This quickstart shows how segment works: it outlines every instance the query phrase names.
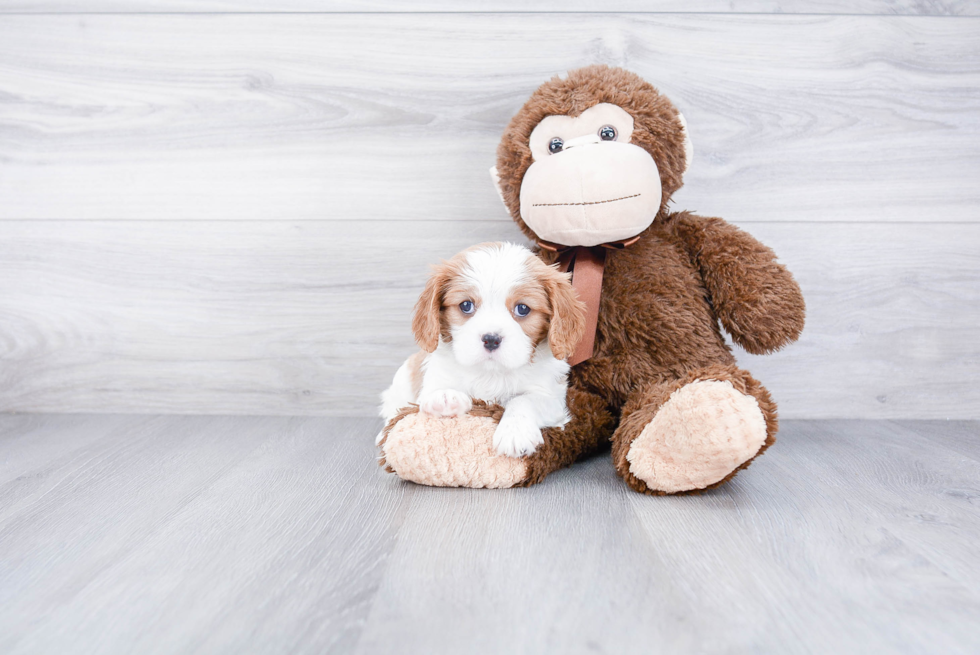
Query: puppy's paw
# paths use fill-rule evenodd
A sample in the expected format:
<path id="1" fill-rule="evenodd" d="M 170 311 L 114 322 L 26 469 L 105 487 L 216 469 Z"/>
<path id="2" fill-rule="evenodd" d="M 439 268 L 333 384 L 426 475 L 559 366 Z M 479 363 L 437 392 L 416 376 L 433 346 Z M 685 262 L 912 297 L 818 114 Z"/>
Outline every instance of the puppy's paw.
<path id="1" fill-rule="evenodd" d="M 532 454 L 543 442 L 542 432 L 534 422 L 519 418 L 508 418 L 506 414 L 500 421 L 494 433 L 493 444 L 498 454 L 513 457 L 520 457 Z"/>
<path id="2" fill-rule="evenodd" d="M 419 399 L 419 407 L 421 412 L 441 417 L 451 417 L 465 415 L 472 407 L 472 400 L 467 394 L 451 389 L 444 389 L 423 394 Z"/>

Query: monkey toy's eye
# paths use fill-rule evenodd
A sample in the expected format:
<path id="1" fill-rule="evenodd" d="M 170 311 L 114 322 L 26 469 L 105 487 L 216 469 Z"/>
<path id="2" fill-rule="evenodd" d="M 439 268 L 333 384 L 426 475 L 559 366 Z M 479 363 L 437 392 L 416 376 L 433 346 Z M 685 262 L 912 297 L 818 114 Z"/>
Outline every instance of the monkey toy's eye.
<path id="1" fill-rule="evenodd" d="M 474 309 L 474 304 L 471 300 L 466 300 L 461 302 L 459 306 L 460 310 L 465 314 L 469 314 L 473 313 Z"/>
<path id="2" fill-rule="evenodd" d="M 557 153 L 562 151 L 564 143 L 562 139 L 558 137 L 554 137 L 550 142 L 549 147 L 549 151 L 553 154 Z"/>
<path id="3" fill-rule="evenodd" d="M 611 125 L 605 125 L 599 129 L 598 134 L 601 140 L 606 141 L 611 141 L 615 140 L 617 136 L 617 132 L 615 128 Z"/>
<path id="4" fill-rule="evenodd" d="M 521 303 L 516 305 L 514 309 L 514 313 L 519 317 L 525 317 L 529 314 L 531 310 L 527 305 Z"/>

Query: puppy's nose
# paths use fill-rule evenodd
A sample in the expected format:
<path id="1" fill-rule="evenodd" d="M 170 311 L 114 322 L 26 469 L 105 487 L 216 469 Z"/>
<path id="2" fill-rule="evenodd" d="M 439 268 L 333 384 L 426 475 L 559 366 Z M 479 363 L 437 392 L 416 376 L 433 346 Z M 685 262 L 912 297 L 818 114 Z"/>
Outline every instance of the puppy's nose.
<path id="1" fill-rule="evenodd" d="M 489 351 L 495 350 L 499 347 L 502 340 L 502 336 L 495 334 L 486 334 L 482 336 L 482 340 L 485 348 Z"/>

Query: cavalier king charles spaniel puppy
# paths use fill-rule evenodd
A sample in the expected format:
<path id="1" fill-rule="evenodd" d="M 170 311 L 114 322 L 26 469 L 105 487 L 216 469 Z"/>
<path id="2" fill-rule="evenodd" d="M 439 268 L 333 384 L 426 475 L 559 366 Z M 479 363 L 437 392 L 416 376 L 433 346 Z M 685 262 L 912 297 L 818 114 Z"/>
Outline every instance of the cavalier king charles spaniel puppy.
<path id="1" fill-rule="evenodd" d="M 474 398 L 501 405 L 506 409 L 495 431 L 492 443 L 499 454 L 516 457 L 532 454 L 543 441 L 541 428 L 563 426 L 569 419 L 566 403 L 567 374 L 570 368 L 565 359 L 571 355 L 585 328 L 584 307 L 571 287 L 568 275 L 544 263 L 525 247 L 507 243 L 489 243 L 471 247 L 436 267 L 417 303 L 412 324 L 415 337 L 422 350 L 408 359 L 398 370 L 391 386 L 382 395 L 381 415 L 388 421 L 410 404 L 417 403 L 421 412 L 442 417 L 461 416 L 470 410 Z"/>

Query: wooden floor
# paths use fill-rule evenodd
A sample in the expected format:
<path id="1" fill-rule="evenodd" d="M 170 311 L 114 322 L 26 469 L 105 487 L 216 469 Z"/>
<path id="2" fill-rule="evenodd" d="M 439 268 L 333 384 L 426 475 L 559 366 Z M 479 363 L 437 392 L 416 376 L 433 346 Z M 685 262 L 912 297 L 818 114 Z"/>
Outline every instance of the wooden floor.
<path id="1" fill-rule="evenodd" d="M 980 422 L 785 421 L 778 445 L 728 486 L 698 497 L 645 497 L 626 490 L 605 455 L 573 467 L 530 489 L 493 491 L 424 488 L 400 481 L 377 468 L 371 439 L 379 426 L 376 419 L 51 415 L 0 416 L 0 653 L 118 652 L 601 653 L 980 652 Z"/>

